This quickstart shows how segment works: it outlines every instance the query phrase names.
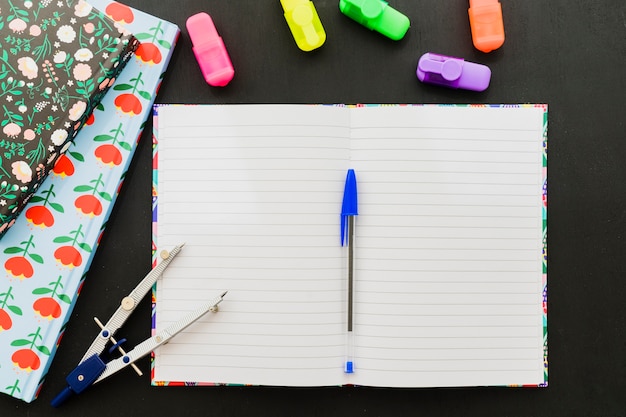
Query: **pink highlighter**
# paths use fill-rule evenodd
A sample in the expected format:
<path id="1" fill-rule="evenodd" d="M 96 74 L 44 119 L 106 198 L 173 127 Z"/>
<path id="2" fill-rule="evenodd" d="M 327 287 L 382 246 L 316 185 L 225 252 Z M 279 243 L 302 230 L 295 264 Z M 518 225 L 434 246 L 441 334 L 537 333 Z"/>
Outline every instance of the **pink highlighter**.
<path id="1" fill-rule="evenodd" d="M 231 81 L 234 76 L 234 69 L 223 41 L 219 35 L 211 18 L 207 13 L 202 12 L 192 16 L 187 19 L 186 26 L 193 45 L 193 51 L 200 67 L 202 73 L 207 83 L 212 86 L 225 86 Z"/>

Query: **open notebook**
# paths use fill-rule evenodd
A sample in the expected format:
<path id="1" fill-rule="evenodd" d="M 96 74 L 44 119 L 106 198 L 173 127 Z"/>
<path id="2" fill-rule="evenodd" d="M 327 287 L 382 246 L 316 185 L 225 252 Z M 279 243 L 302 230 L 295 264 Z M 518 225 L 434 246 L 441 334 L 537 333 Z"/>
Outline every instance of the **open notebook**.
<path id="1" fill-rule="evenodd" d="M 208 384 L 215 383 L 294 386 L 356 385 L 410 387 L 509 385 L 547 385 L 546 349 L 546 106 L 346 106 L 256 105 L 192 106 L 166 105 L 155 107 L 155 185 L 157 193 L 155 240 L 158 251 L 183 242 L 187 244 L 156 285 L 156 329 L 161 329 L 225 289 L 229 291 L 217 314 L 210 314 L 155 352 L 152 380 L 157 385 L 180 381 Z M 343 373 L 346 336 L 346 254 L 340 243 L 340 214 L 346 170 L 353 167 L 358 177 L 359 215 L 357 220 L 354 323 L 355 343 L 353 375 Z"/>

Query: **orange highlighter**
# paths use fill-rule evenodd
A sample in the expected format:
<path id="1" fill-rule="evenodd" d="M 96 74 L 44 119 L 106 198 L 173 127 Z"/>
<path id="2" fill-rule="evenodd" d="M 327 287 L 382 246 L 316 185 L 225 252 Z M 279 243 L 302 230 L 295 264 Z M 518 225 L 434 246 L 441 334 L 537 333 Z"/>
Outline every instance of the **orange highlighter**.
<path id="1" fill-rule="evenodd" d="M 479 50 L 486 53 L 494 50 L 500 47 L 504 42 L 505 38 L 501 4 L 497 0 L 469 0 L 469 10 L 468 10 L 472 36 L 474 46 Z"/>

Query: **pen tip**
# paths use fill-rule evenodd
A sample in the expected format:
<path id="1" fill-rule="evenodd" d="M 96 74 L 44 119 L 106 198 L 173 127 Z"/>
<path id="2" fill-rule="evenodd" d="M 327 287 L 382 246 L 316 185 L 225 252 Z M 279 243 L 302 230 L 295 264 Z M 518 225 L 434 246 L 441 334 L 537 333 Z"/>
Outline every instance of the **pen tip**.
<path id="1" fill-rule="evenodd" d="M 222 293 L 221 298 L 222 298 L 229 292 L 227 291 L 226 291 Z"/>

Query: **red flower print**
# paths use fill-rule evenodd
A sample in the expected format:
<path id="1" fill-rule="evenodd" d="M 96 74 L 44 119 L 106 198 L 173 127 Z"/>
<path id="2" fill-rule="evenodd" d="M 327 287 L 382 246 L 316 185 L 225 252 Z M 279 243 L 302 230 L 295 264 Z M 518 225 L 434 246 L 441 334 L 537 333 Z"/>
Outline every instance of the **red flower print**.
<path id="1" fill-rule="evenodd" d="M 25 214 L 27 221 L 31 223 L 36 226 L 39 226 L 43 228 L 52 226 L 54 223 L 54 217 L 48 208 L 44 206 L 33 206 L 26 210 Z"/>
<path id="2" fill-rule="evenodd" d="M 66 154 L 62 154 L 57 160 L 53 168 L 53 173 L 64 178 L 67 176 L 71 176 L 75 173 L 75 168 L 74 164 L 68 155 L 72 157 L 75 161 L 84 162 L 84 158 L 82 154 L 78 152 L 69 150 Z M 73 141 L 71 146 L 77 146 Z"/>
<path id="3" fill-rule="evenodd" d="M 43 338 L 40 333 L 42 329 L 39 327 L 35 333 L 29 334 L 27 339 L 19 339 L 12 341 L 11 346 L 17 347 L 28 346 L 25 348 L 16 350 L 11 357 L 14 364 L 17 367 L 28 372 L 39 369 L 41 363 L 40 359 L 35 351 L 36 350 L 46 355 L 50 355 L 50 351 L 45 345 L 38 345 Z"/>
<path id="4" fill-rule="evenodd" d="M 95 195 L 97 194 L 99 197 L 107 201 L 112 201 L 111 195 L 104 191 L 99 191 L 97 190 L 105 185 L 102 179 L 103 174 L 101 173 L 97 179 L 90 181 L 90 185 L 80 185 L 74 188 L 74 192 L 89 192 L 92 194 L 84 194 L 76 198 L 74 205 L 79 213 L 86 215 L 92 218 L 101 214 L 102 214 L 102 204 Z"/>
<path id="5" fill-rule="evenodd" d="M 55 299 L 51 297 L 43 297 L 36 300 L 33 304 L 33 308 L 40 316 L 49 320 L 60 317 L 61 313 L 61 307 Z"/>
<path id="6" fill-rule="evenodd" d="M 9 314 L 5 310 L 0 308 L 0 331 L 10 329 L 12 326 L 12 320 Z"/>
<path id="7" fill-rule="evenodd" d="M 70 159 L 63 153 L 57 160 L 53 168 L 53 173 L 64 178 L 67 176 L 73 176 L 75 169 L 74 165 Z"/>
<path id="8" fill-rule="evenodd" d="M 50 188 L 42 192 L 43 197 L 39 195 L 32 197 L 30 201 L 34 203 L 42 202 L 44 204 L 30 207 L 25 213 L 27 221 L 35 226 L 43 228 L 52 226 L 54 223 L 54 217 L 51 211 L 45 206 L 49 206 L 56 211 L 62 213 L 64 212 L 63 206 L 57 203 L 52 202 L 49 200 L 57 195 L 53 192 L 54 184 L 51 184 Z"/>
<path id="9" fill-rule="evenodd" d="M 134 116 L 141 113 L 142 109 L 142 105 L 139 99 L 133 94 L 126 93 L 120 95 L 115 98 L 114 103 L 117 109 L 128 115 Z"/>
<path id="10" fill-rule="evenodd" d="M 96 149 L 94 153 L 97 159 L 101 161 L 104 165 L 117 166 L 121 164 L 123 160 L 121 152 L 112 144 L 105 144 L 100 146 Z"/>
<path id="11" fill-rule="evenodd" d="M 151 64 L 156 64 L 160 63 L 162 59 L 162 55 L 159 49 L 155 44 L 148 42 L 144 42 L 140 44 L 135 53 L 135 55 L 145 63 Z"/>
<path id="12" fill-rule="evenodd" d="M 33 304 L 34 311 L 44 318 L 50 320 L 58 318 L 61 316 L 62 309 L 60 304 L 56 299 L 68 304 L 71 304 L 71 298 L 64 294 L 60 294 L 59 292 L 63 287 L 61 281 L 64 276 L 60 275 L 57 280 L 49 283 L 47 287 L 36 288 L 32 293 L 35 295 L 45 295 L 45 296 L 37 299 Z"/>
<path id="13" fill-rule="evenodd" d="M 102 212 L 102 203 L 93 195 L 87 194 L 78 197 L 75 201 L 75 206 L 78 211 L 83 214 L 92 217 L 99 216 Z"/>
<path id="14" fill-rule="evenodd" d="M 58 262 L 62 265 L 71 269 L 82 264 L 82 257 L 80 253 L 77 249 L 72 246 L 61 246 L 54 251 L 54 256 L 57 262 Z"/>
<path id="15" fill-rule="evenodd" d="M 143 86 L 142 73 L 140 72 L 137 77 L 130 80 L 131 84 L 124 84 L 124 83 L 116 85 L 112 88 L 116 91 L 131 91 L 128 93 L 121 94 L 115 98 L 114 103 L 117 109 L 128 115 L 133 116 L 141 113 L 143 107 L 137 95 L 146 100 L 151 100 L 152 96 L 149 92 L 140 89 L 140 86 Z"/>
<path id="16" fill-rule="evenodd" d="M 113 2 L 105 8 L 105 12 L 109 17 L 118 22 L 131 23 L 134 19 L 134 15 L 131 9 L 127 6 L 116 2 Z"/>
<path id="17" fill-rule="evenodd" d="M 134 55 L 143 62 L 151 65 L 160 63 L 162 60 L 162 54 L 159 48 L 159 46 L 166 49 L 171 49 L 172 45 L 167 41 L 161 38 L 164 33 L 161 22 L 159 22 L 157 26 L 151 28 L 145 33 L 138 33 L 134 35 L 141 42 Z"/>
<path id="18" fill-rule="evenodd" d="M 14 296 L 12 294 L 12 287 L 9 287 L 8 292 L 0 294 L 0 331 L 5 330 L 9 330 L 12 326 L 12 320 L 9 311 L 14 314 L 21 316 L 23 311 L 17 306 L 8 304 L 10 300 L 14 300 Z"/>
<path id="19" fill-rule="evenodd" d="M 78 240 L 84 238 L 84 233 L 82 232 L 83 226 L 82 223 L 77 230 L 71 231 L 69 236 L 61 236 L 57 237 L 52 241 L 55 243 L 64 244 L 69 243 L 69 245 L 63 245 L 57 248 L 54 252 L 55 259 L 60 265 L 71 269 L 82 264 L 82 256 L 80 252 L 76 247 L 76 246 L 86 252 L 91 252 L 92 250 L 88 244 Z"/>
<path id="20" fill-rule="evenodd" d="M 124 137 L 124 133 L 122 130 L 123 125 L 121 122 L 117 128 L 111 130 L 109 134 L 105 134 L 99 135 L 94 138 L 94 141 L 99 142 L 112 142 L 107 144 L 103 144 L 95 149 L 94 154 L 98 160 L 102 162 L 102 163 L 111 167 L 120 165 L 123 161 L 123 157 L 118 147 L 128 151 L 132 150 L 132 146 L 130 143 L 120 140 Z"/>
<path id="21" fill-rule="evenodd" d="M 39 264 L 43 264 L 43 259 L 40 255 L 30 252 L 31 247 L 35 247 L 32 234 L 28 240 L 20 243 L 20 246 L 8 247 L 3 252 L 10 255 L 17 255 L 7 259 L 4 264 L 5 270 L 14 277 L 22 279 L 32 277 L 34 273 L 34 269 L 29 259 Z"/>
<path id="22" fill-rule="evenodd" d="M 40 367 L 40 359 L 34 351 L 30 349 L 20 349 L 15 352 L 12 356 L 12 361 L 14 365 L 20 368 L 29 372 L 36 370 Z"/>
<path id="23" fill-rule="evenodd" d="M 25 257 L 21 256 L 16 256 L 8 259 L 5 263 L 5 268 L 9 273 L 15 277 L 22 279 L 26 278 L 30 278 L 33 276 L 34 272 L 33 266 L 31 264 Z"/>

